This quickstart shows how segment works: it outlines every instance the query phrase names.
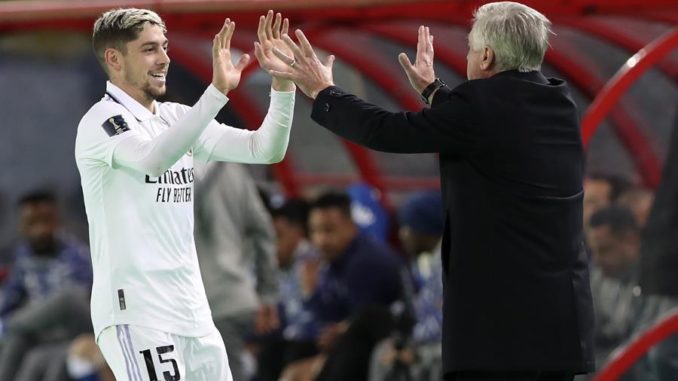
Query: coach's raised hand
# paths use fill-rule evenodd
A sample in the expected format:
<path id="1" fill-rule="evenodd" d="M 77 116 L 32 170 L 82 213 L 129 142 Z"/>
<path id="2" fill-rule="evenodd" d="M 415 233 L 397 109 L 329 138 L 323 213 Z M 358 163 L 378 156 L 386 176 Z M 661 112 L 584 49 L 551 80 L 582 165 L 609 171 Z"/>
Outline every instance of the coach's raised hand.
<path id="1" fill-rule="evenodd" d="M 227 18 L 222 28 L 219 33 L 215 35 L 213 42 L 213 75 L 212 84 L 218 89 L 225 94 L 237 87 L 240 81 L 242 70 L 246 67 L 251 57 L 247 54 L 243 54 L 235 65 L 233 64 L 230 49 L 230 44 L 235 28 L 235 23 Z"/>
<path id="2" fill-rule="evenodd" d="M 433 37 L 430 33 L 429 27 L 424 26 L 420 26 L 418 32 L 418 41 L 415 61 L 413 65 L 405 53 L 400 53 L 398 57 L 399 61 L 405 72 L 411 85 L 419 94 L 430 84 L 436 79 L 433 66 L 434 58 Z"/>
<path id="3" fill-rule="evenodd" d="M 267 71 L 276 70 L 280 71 L 286 69 L 287 65 L 272 52 L 275 47 L 286 55 L 291 56 L 292 52 L 281 38 L 282 34 L 288 34 L 289 22 L 288 18 L 283 19 L 280 13 L 276 13 L 274 18 L 273 10 L 269 10 L 266 16 L 260 16 L 257 33 L 259 41 L 254 43 L 255 49 L 254 53 L 261 67 Z M 281 91 L 294 91 L 295 87 L 293 82 L 289 80 L 273 76 L 272 86 L 274 90 Z"/>
<path id="4" fill-rule="evenodd" d="M 335 58 L 332 54 L 326 58 L 324 63 L 320 61 L 309 42 L 301 30 L 296 30 L 295 34 L 299 40 L 300 44 L 298 45 L 286 34 L 282 34 L 282 39 L 291 53 L 287 53 L 283 50 L 276 48 L 273 49 L 273 53 L 285 64 L 284 68 L 266 68 L 272 75 L 281 78 L 291 80 L 308 96 L 314 99 L 321 90 L 334 85 L 332 73 L 332 68 Z"/>

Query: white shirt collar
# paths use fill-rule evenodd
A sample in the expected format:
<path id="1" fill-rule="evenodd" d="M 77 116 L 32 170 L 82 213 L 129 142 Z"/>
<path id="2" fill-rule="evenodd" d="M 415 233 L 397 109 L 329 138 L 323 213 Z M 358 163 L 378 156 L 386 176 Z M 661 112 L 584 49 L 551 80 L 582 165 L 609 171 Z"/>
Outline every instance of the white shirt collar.
<path id="1" fill-rule="evenodd" d="M 140 121 L 145 121 L 155 116 L 155 114 L 150 111 L 130 96 L 124 91 L 109 81 L 106 82 L 106 93 L 119 103 L 134 115 L 135 118 Z M 155 100 L 153 102 L 156 113 L 158 110 L 158 106 Z"/>

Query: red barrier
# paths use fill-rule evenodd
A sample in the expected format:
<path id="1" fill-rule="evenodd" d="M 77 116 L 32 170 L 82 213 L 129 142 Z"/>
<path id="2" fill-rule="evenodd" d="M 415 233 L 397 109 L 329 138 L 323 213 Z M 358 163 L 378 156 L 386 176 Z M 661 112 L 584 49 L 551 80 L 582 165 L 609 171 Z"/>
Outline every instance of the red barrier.
<path id="1" fill-rule="evenodd" d="M 651 347 L 675 333 L 678 332 L 678 310 L 677 310 L 649 329 L 642 335 L 634 340 L 608 363 L 605 368 L 600 371 L 594 379 L 594 381 L 615 381 L 633 366 L 633 364 L 649 351 Z"/>
<path id="2" fill-rule="evenodd" d="M 626 62 L 598 94 L 587 111 L 582 121 L 582 137 L 584 142 L 588 142 L 602 121 L 621 97 L 638 78 L 656 63 L 678 46 L 678 28 L 675 28 L 653 41 L 630 58 Z"/>
<path id="3" fill-rule="evenodd" d="M 570 17 L 558 20 L 559 25 L 565 25 L 587 33 L 632 53 L 643 49 L 647 43 L 642 40 L 623 28 L 623 26 L 613 26 L 602 22 L 594 18 L 579 17 L 575 18 Z M 667 59 L 666 61 L 659 62 L 657 66 L 665 75 L 678 81 L 678 61 Z"/>

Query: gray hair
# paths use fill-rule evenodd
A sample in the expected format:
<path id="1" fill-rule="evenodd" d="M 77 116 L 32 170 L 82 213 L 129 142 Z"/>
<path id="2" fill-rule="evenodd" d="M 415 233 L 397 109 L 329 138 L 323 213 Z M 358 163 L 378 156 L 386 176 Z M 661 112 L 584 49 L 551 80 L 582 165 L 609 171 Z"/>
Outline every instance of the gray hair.
<path id="1" fill-rule="evenodd" d="M 498 71 L 517 70 L 523 72 L 539 70 L 547 49 L 551 23 L 543 14 L 529 7 L 519 3 L 506 1 L 485 4 L 474 12 L 474 20 L 472 29 L 469 35 L 469 47 L 475 51 L 488 47 L 493 50 Z"/>
<path id="2" fill-rule="evenodd" d="M 165 34 L 167 30 L 165 24 L 158 14 L 150 10 L 131 8 L 124 9 L 115 9 L 105 12 L 98 18 L 94 24 L 92 39 L 93 48 L 96 56 L 102 66 L 106 69 L 104 58 L 104 53 L 107 48 L 114 48 L 126 54 L 126 43 L 135 40 L 143 29 L 145 23 L 160 26 Z"/>

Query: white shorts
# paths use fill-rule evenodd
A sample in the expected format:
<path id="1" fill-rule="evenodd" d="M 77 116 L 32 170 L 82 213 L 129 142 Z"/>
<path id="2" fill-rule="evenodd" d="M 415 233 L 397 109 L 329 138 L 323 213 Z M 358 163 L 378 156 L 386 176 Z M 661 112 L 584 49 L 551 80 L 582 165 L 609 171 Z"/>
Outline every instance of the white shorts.
<path id="1" fill-rule="evenodd" d="M 187 337 L 173 334 L 149 328 L 132 325 L 119 325 L 108 327 L 102 331 L 98 338 L 97 343 L 114 374 L 117 381 L 233 381 L 224 344 L 220 334 L 215 328 L 209 335 L 201 337 Z"/>

